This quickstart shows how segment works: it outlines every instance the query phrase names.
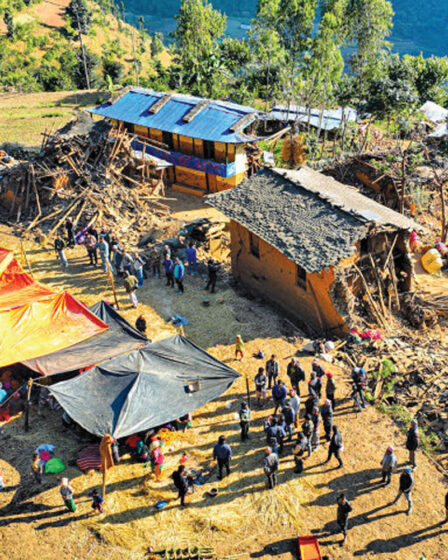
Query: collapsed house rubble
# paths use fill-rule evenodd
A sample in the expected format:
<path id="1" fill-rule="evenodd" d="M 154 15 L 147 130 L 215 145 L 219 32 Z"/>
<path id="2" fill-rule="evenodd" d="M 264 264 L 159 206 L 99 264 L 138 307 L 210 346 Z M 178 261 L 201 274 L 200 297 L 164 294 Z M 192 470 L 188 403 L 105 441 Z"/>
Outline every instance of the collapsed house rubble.
<path id="1" fill-rule="evenodd" d="M 22 235 L 30 232 L 42 240 L 50 239 L 70 216 L 79 229 L 90 222 L 104 218 L 117 235 L 127 243 L 136 245 L 140 236 L 151 228 L 158 216 L 166 216 L 170 209 L 163 203 L 165 171 L 171 164 L 147 153 L 135 151 L 132 144 L 134 136 L 125 130 L 114 128 L 104 121 L 95 122 L 85 113 L 53 134 L 45 134 L 40 153 L 26 161 L 15 162 L 3 168 L 0 174 L 0 201 L 5 213 L 5 220 L 20 230 Z"/>

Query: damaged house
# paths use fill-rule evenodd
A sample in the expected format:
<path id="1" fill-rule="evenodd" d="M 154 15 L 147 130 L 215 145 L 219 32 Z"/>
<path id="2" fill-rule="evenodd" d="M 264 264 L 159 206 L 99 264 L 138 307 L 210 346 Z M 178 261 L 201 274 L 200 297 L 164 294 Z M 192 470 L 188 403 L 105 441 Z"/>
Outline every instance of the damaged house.
<path id="1" fill-rule="evenodd" d="M 312 334 L 345 335 L 350 327 L 352 313 L 363 311 L 377 324 L 384 325 L 386 312 L 399 305 L 399 294 L 411 288 L 413 273 L 408 248 L 409 232 L 421 227 L 412 220 L 364 196 L 354 189 L 307 167 L 298 170 L 272 169 L 265 168 L 232 190 L 207 197 L 207 202 L 230 218 L 232 272 L 236 280 L 282 309 L 289 318 Z M 372 295 L 370 286 L 374 286 L 376 293 Z"/>
<path id="2" fill-rule="evenodd" d="M 262 116 L 256 109 L 224 101 L 214 101 L 182 94 L 157 92 L 144 89 L 131 87 L 125 89 L 109 102 L 95 108 L 87 109 L 91 114 L 106 118 L 115 126 L 135 135 L 134 149 L 144 154 L 156 157 L 171 164 L 167 171 L 166 182 L 175 190 L 199 196 L 232 188 L 244 180 L 251 166 L 253 148 L 260 139 L 253 133 L 256 122 Z"/>

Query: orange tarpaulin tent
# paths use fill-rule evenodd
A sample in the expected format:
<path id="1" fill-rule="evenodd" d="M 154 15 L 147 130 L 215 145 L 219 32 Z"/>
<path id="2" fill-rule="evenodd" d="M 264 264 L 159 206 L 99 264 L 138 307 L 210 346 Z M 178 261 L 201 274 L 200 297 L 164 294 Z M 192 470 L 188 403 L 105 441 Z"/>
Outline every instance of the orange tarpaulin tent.
<path id="1" fill-rule="evenodd" d="M 0 248 L 0 367 L 41 356 L 76 344 L 104 331 L 108 326 L 79 301 L 66 292 L 56 294 L 24 272 L 10 251 Z"/>

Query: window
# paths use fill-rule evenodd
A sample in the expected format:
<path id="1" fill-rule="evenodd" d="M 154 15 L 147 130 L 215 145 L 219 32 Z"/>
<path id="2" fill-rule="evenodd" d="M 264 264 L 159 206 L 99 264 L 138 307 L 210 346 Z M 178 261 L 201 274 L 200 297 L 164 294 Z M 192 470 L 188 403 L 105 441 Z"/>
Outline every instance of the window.
<path id="1" fill-rule="evenodd" d="M 203 148 L 204 158 L 207 159 L 211 160 L 215 160 L 215 147 L 213 142 L 207 141 L 203 141 Z"/>
<path id="2" fill-rule="evenodd" d="M 260 258 L 259 243 L 259 238 L 255 235 L 251 233 L 249 233 L 250 246 L 250 250 L 251 254 L 257 258 Z"/>
<path id="3" fill-rule="evenodd" d="M 168 149 L 172 150 L 173 148 L 173 134 L 169 132 L 163 131 L 162 134 L 162 142 L 168 146 Z"/>
<path id="4" fill-rule="evenodd" d="M 296 268 L 297 272 L 297 285 L 301 288 L 306 291 L 307 287 L 307 274 L 305 270 L 301 267 L 298 264 Z"/>

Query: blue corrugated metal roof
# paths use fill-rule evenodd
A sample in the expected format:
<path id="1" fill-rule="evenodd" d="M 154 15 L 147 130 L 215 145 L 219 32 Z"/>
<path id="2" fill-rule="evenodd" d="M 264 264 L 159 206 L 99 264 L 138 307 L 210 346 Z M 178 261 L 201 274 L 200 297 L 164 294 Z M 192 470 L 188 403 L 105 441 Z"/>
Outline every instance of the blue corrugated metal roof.
<path id="1" fill-rule="evenodd" d="M 253 108 L 220 101 L 210 101 L 209 105 L 195 116 L 191 122 L 183 122 L 184 115 L 203 99 L 181 94 L 174 94 L 170 101 L 154 115 L 147 110 L 166 93 L 134 88 L 114 103 L 106 103 L 98 107 L 89 109 L 86 111 L 105 117 L 160 130 L 209 141 L 231 143 L 240 143 L 256 140 L 241 132 L 234 133 L 228 129 L 248 113 L 253 113 L 253 121 L 258 117 L 258 112 Z"/>
<path id="2" fill-rule="evenodd" d="M 309 109 L 303 106 L 291 105 L 289 107 L 285 105 L 277 105 L 269 112 L 269 116 L 282 121 L 288 122 L 293 121 L 308 124 L 318 129 L 321 118 L 321 109 Z M 355 122 L 357 119 L 357 111 L 348 107 L 344 109 L 340 108 L 333 110 L 327 110 L 323 111 L 321 126 L 322 130 L 333 130 L 340 127 L 343 117 L 346 122 Z"/>

